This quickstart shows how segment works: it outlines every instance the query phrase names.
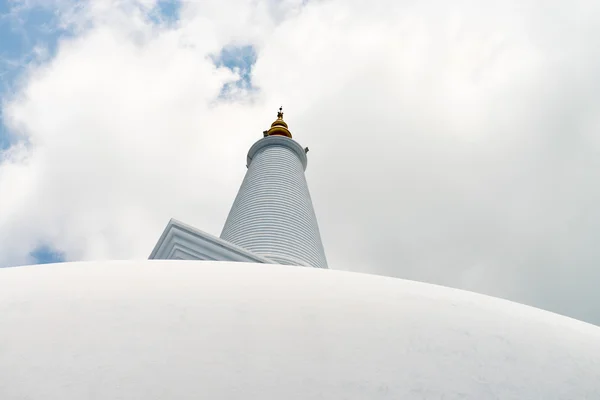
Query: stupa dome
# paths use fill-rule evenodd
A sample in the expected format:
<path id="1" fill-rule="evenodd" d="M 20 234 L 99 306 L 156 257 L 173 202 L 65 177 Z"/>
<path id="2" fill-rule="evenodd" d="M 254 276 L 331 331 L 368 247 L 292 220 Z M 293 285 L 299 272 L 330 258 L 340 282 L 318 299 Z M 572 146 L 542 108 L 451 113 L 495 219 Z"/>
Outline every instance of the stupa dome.
<path id="1" fill-rule="evenodd" d="M 595 326 L 524 305 L 464 291 L 392 278 L 314 268 L 229 262 L 155 260 L 116 262 L 81 262 L 0 269 L 0 399 L 55 399 L 66 400 L 99 399 L 157 400 L 172 399 L 231 399 L 291 400 L 322 399 L 600 399 L 600 328 Z"/>

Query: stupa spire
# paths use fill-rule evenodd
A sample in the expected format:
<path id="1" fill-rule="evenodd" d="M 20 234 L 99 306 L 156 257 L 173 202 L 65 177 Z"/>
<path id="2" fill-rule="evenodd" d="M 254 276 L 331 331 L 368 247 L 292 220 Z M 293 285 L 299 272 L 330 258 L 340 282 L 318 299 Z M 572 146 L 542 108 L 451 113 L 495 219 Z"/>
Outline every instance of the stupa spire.
<path id="1" fill-rule="evenodd" d="M 280 106 L 276 119 L 269 130 L 264 132 L 264 137 L 256 142 L 249 151 L 247 158 L 247 171 L 221 234 L 220 238 L 280 264 L 301 265 L 327 269 L 327 263 L 313 206 L 304 172 L 307 165 L 306 149 L 302 148 L 292 137 L 287 124 L 283 119 L 283 110 Z"/>

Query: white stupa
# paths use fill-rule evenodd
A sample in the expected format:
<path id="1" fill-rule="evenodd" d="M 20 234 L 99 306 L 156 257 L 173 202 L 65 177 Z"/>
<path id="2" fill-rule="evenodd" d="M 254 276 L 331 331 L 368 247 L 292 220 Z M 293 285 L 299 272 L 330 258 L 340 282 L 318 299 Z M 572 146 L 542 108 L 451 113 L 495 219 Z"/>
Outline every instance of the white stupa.
<path id="1" fill-rule="evenodd" d="M 486 399 L 519 400 L 600 399 L 600 327 L 527 306 L 469 292 L 405 280 L 325 269 L 325 258 L 303 173 L 307 161 L 289 136 L 268 135 L 251 148 L 247 172 L 220 239 L 171 220 L 150 257 L 164 260 L 63 263 L 0 269 L 0 400 L 34 399 L 55 400 L 106 399 L 148 400 L 223 399 L 299 400 L 314 399 Z M 301 205 L 301 213 L 290 215 L 282 205 Z M 298 241 L 287 240 L 295 234 Z"/>

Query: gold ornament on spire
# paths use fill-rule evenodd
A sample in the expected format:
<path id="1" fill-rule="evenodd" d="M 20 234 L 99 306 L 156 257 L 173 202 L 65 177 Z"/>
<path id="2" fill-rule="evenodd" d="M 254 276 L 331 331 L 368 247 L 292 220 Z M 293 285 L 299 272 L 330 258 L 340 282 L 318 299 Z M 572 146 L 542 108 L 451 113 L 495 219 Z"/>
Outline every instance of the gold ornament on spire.
<path id="1" fill-rule="evenodd" d="M 283 119 L 283 111 L 281 106 L 277 114 L 277 119 L 271 124 L 271 128 L 265 132 L 265 136 L 285 136 L 292 139 L 292 135 L 288 128 L 287 123 Z"/>

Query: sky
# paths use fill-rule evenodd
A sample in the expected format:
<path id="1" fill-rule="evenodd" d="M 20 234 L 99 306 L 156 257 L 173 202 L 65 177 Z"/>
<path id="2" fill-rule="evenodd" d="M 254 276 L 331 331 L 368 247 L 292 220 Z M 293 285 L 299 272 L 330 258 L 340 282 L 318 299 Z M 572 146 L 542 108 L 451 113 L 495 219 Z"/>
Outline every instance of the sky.
<path id="1" fill-rule="evenodd" d="M 600 247 L 595 245 L 600 234 L 600 34 L 600 3 L 592 0 L 421 1 L 295 0 L 167 1 L 145 0 L 0 0 L 0 267 L 68 260 L 146 259 L 171 217 L 218 236 L 245 172 L 245 153 L 275 118 L 280 104 L 296 141 L 310 148 L 307 177 L 330 267 L 428 282 L 498 296 L 600 325 Z"/>

